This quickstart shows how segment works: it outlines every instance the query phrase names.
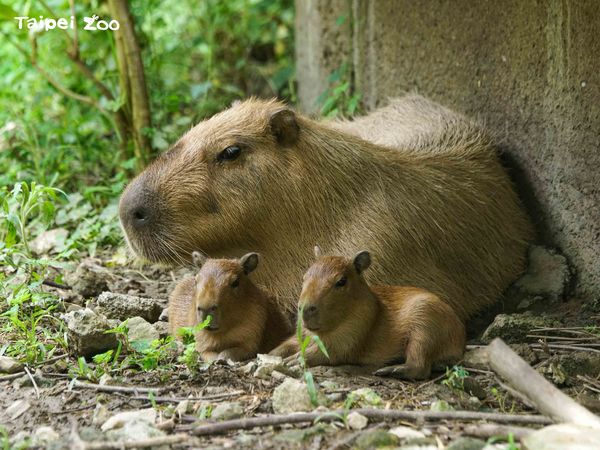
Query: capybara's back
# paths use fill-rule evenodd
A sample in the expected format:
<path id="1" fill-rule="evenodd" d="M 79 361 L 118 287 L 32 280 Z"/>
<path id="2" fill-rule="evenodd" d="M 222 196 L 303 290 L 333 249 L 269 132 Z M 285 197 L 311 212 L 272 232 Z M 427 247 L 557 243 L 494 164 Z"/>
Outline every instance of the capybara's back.
<path id="1" fill-rule="evenodd" d="M 379 256 L 367 278 L 373 284 L 410 285 L 430 290 L 452 305 L 463 320 L 496 299 L 522 270 L 532 229 L 491 140 L 466 118 L 423 98 L 412 95 L 390 101 L 390 105 L 351 122 L 318 122 L 295 113 L 280 102 L 251 99 L 236 105 L 193 128 L 131 183 L 121 199 L 120 216 L 131 248 L 148 259 L 175 262 L 187 261 L 195 248 L 215 257 L 237 254 L 251 247 L 265 256 L 265 263 L 256 281 L 278 296 L 288 309 L 294 309 L 304 270 L 310 264 L 313 245 L 320 244 L 325 253 L 338 254 L 368 248 Z"/>

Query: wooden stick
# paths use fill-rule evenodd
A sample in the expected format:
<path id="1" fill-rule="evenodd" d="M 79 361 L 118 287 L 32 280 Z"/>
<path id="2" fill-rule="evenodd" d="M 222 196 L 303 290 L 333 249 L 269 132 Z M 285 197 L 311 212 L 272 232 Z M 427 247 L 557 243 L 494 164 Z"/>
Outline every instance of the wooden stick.
<path id="1" fill-rule="evenodd" d="M 195 397 L 155 397 L 152 401 L 159 403 L 172 403 L 184 401 L 188 400 L 189 401 L 219 400 L 228 399 L 232 397 L 240 396 L 247 393 L 244 391 L 240 391 L 242 390 L 229 393 L 218 394 Z M 130 398 L 133 400 L 137 400 L 150 401 L 149 397 L 139 396 L 135 396 Z"/>
<path id="2" fill-rule="evenodd" d="M 25 375 L 26 375 L 25 371 L 21 371 L 13 374 L 5 375 L 0 377 L 0 382 L 13 380 L 21 377 Z"/>
<path id="3" fill-rule="evenodd" d="M 356 412 L 370 419 L 383 420 L 399 420 L 422 421 L 452 420 L 467 421 L 486 420 L 503 423 L 533 424 L 544 425 L 552 423 L 548 418 L 537 415 L 515 415 L 495 413 L 489 413 L 466 411 L 446 411 L 442 412 L 432 411 L 413 411 L 370 409 L 355 409 L 351 412 Z M 313 412 L 307 413 L 279 414 L 258 417 L 238 419 L 211 423 L 190 428 L 193 435 L 207 435 L 223 433 L 231 431 L 259 427 L 282 425 L 317 421 L 326 422 L 341 420 L 350 411 L 341 409 L 323 413 L 317 413 Z"/>
<path id="4" fill-rule="evenodd" d="M 489 362 L 492 369 L 508 382 L 515 389 L 526 396 L 536 407 L 541 413 L 559 422 L 569 422 L 585 426 L 600 428 L 600 418 L 573 400 L 554 386 L 522 359 L 499 338 L 495 338 L 488 347 Z"/>
<path id="5" fill-rule="evenodd" d="M 35 380 L 28 368 L 25 365 L 24 369 L 27 375 L 31 381 L 36 394 L 36 398 L 40 399 L 40 394 L 39 389 Z"/>
<path id="6" fill-rule="evenodd" d="M 102 385 L 91 383 L 85 383 L 75 379 L 72 382 L 72 386 L 75 387 L 87 389 L 92 389 L 101 392 L 136 393 L 153 393 L 157 394 L 163 390 L 162 388 L 148 388 L 132 386 L 122 386 L 106 385 Z"/>

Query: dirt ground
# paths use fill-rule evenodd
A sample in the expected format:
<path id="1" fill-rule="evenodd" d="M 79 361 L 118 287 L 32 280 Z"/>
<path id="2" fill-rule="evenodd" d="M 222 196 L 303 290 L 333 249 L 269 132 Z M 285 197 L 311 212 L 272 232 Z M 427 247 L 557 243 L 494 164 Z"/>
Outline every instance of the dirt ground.
<path id="1" fill-rule="evenodd" d="M 99 427 L 109 416 L 122 411 L 154 408 L 157 412 L 157 428 L 168 434 L 188 431 L 194 426 L 212 421 L 201 418 L 203 413 L 222 404 L 238 404 L 242 408 L 233 417 L 255 417 L 273 414 L 272 398 L 274 390 L 283 382 L 280 376 L 257 378 L 246 363 L 217 362 L 193 374 L 181 363 L 147 372 L 128 369 L 115 374 L 109 385 L 159 389 L 152 395 L 142 392 L 102 392 L 73 385 L 70 373 L 77 364 L 76 357 L 66 357 L 30 368 L 31 375 L 0 376 L 0 422 L 14 443 L 21 437 L 33 435 L 45 426 L 51 427 L 61 438 L 52 444 L 39 446 L 46 448 L 75 448 L 75 439 L 102 441 L 108 438 Z M 361 388 L 371 388 L 382 400 L 376 404 L 360 403 L 355 406 L 408 410 L 460 410 L 517 414 L 538 414 L 488 368 L 472 365 L 474 359 L 467 357 L 462 364 L 469 374 L 455 383 L 446 372 L 437 372 L 426 382 L 409 382 L 373 376 L 368 368 L 352 367 L 318 367 L 311 371 L 328 401 L 327 410 L 342 409 L 350 393 Z M 490 437 L 490 431 L 467 422 L 453 420 L 431 421 L 370 421 L 365 429 L 357 430 L 348 427 L 340 420 L 332 423 L 311 423 L 265 427 L 200 437 L 190 437 L 186 442 L 175 444 L 170 448 L 329 448 L 372 447 L 377 445 L 377 432 L 400 426 L 410 427 L 424 434 L 407 448 L 444 448 L 461 437 L 480 434 L 484 441 Z M 514 348 L 564 391 L 595 412 L 600 412 L 600 340 L 586 340 L 586 349 L 556 347 L 548 344 L 565 341 L 554 337 L 544 340 L 528 338 Z M 98 260 L 97 264 L 110 291 L 164 299 L 185 270 L 175 272 L 155 267 L 132 269 L 107 267 L 106 261 Z M 551 317 L 561 322 L 548 335 L 561 337 L 561 328 L 571 329 L 600 324 L 597 316 L 586 314 L 576 300 L 558 304 Z M 86 299 L 72 291 L 47 287 L 64 298 L 65 305 L 85 305 Z M 16 417 L 8 417 L 7 409 L 20 400 L 24 411 Z M 472 339 L 468 348 L 472 352 L 480 342 Z M 511 448 L 506 444 L 499 444 L 499 448 Z M 364 438 L 370 433 L 375 441 Z"/>

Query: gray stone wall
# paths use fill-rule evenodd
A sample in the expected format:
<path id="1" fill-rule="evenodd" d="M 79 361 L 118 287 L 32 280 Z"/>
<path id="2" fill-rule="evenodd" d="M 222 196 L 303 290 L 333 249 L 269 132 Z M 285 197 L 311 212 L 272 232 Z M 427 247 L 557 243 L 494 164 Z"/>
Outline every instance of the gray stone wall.
<path id="1" fill-rule="evenodd" d="M 388 97 L 414 91 L 477 119 L 498 136 L 512 175 L 538 229 L 540 241 L 556 247 L 565 254 L 576 271 L 576 294 L 588 299 L 600 299 L 600 0 L 594 0 L 370 0 L 297 0 L 297 59 L 300 106 L 309 113 L 316 110 L 316 99 L 326 88 L 328 75 L 344 62 L 351 64 L 354 85 L 368 109 L 384 103 Z"/>

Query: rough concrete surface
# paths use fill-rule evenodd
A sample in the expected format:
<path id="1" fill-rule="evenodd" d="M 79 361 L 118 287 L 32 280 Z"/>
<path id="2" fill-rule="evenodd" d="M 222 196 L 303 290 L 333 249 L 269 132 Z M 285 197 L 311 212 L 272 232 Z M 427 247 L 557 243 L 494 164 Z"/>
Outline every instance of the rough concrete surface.
<path id="1" fill-rule="evenodd" d="M 344 61 L 352 64 L 356 88 L 368 109 L 383 103 L 389 98 L 412 90 L 479 120 L 497 136 L 514 180 L 538 229 L 540 242 L 559 248 L 576 270 L 576 294 L 588 299 L 600 299 L 600 58 L 600 11 L 597 0 L 498 1 L 432 0 L 417 2 L 406 0 L 297 1 L 297 50 L 300 103 L 305 110 L 315 112 L 315 99 L 326 87 L 328 74 Z"/>

